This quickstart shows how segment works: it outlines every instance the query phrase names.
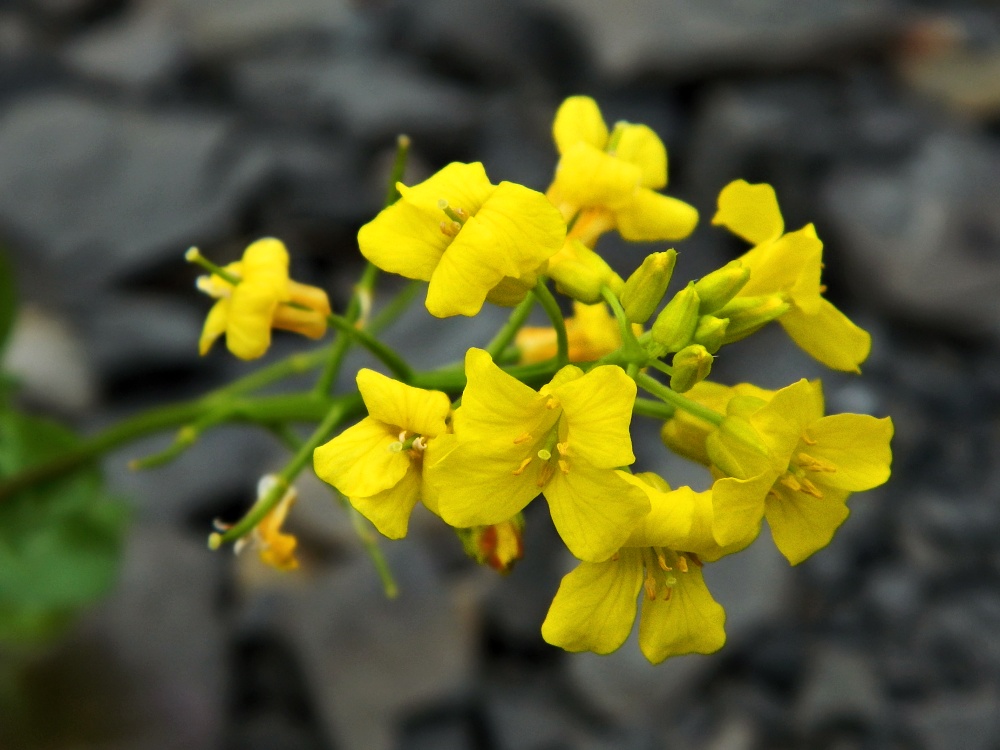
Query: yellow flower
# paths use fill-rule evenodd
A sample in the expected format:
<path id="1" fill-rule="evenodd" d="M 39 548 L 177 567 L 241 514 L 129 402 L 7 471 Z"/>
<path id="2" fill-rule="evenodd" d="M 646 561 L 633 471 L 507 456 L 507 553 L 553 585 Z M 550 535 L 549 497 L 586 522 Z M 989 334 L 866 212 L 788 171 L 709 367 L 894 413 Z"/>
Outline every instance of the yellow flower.
<path id="1" fill-rule="evenodd" d="M 617 322 L 604 303 L 589 305 L 573 301 L 574 315 L 565 319 L 568 342 L 569 359 L 573 362 L 592 362 L 618 349 L 621 345 L 621 333 Z M 516 336 L 515 343 L 520 352 L 520 362 L 526 364 L 540 362 L 553 358 L 557 352 L 557 342 L 555 329 L 551 327 L 523 327 Z"/>
<path id="2" fill-rule="evenodd" d="M 762 519 L 766 517 L 778 550 L 794 565 L 826 546 L 849 514 L 846 501 L 850 493 L 871 489 L 885 482 L 890 475 L 892 420 L 856 414 L 825 415 L 821 383 L 802 380 L 776 392 L 745 385 L 730 390 L 724 423 L 706 435 L 702 454 L 717 478 L 712 490 L 715 512 L 714 537 L 721 544 L 741 543 L 756 536 Z M 691 431 L 687 432 L 693 443 L 698 440 Z M 721 398 L 713 393 L 717 407 Z"/>
<path id="3" fill-rule="evenodd" d="M 395 381 L 372 370 L 362 369 L 357 376 L 358 387 L 369 413 L 367 417 L 314 451 L 314 468 L 320 478 L 337 488 L 361 514 L 368 518 L 383 535 L 395 539 L 406 536 L 410 514 L 421 496 L 423 456 L 428 441 L 447 432 L 450 402 L 445 393 L 419 389 Z"/>
<path id="4" fill-rule="evenodd" d="M 291 281 L 288 272 L 289 256 L 284 244 L 277 239 L 265 238 L 252 243 L 246 250 L 241 260 L 226 266 L 224 270 L 241 281 L 235 286 L 217 275 L 198 277 L 198 289 L 218 299 L 208 314 L 199 343 L 200 355 L 205 355 L 219 336 L 225 333 L 227 348 L 237 357 L 247 360 L 260 358 L 269 348 L 272 327 L 292 331 L 314 339 L 320 338 L 325 334 L 330 307 L 326 293 L 321 289 Z"/>
<path id="5" fill-rule="evenodd" d="M 852 322 L 822 295 L 821 275 L 823 245 L 811 224 L 795 232 L 785 233 L 783 220 L 773 188 L 766 184 L 751 184 L 739 179 L 726 186 L 719 195 L 718 209 L 712 224 L 722 225 L 755 246 L 739 259 L 751 273 L 750 280 L 735 299 L 782 295 L 792 306 L 778 320 L 797 345 L 814 358 L 833 369 L 856 372 L 870 351 L 870 335 Z M 725 308 L 718 316 L 725 317 Z"/>
<path id="6" fill-rule="evenodd" d="M 524 521 L 522 514 L 517 514 L 509 520 L 495 524 L 458 530 L 458 534 L 468 555 L 482 565 L 487 565 L 502 574 L 507 575 L 524 555 L 523 539 Z"/>
<path id="7" fill-rule="evenodd" d="M 455 434 L 435 448 L 439 451 L 426 467 L 437 507 L 444 521 L 459 528 L 502 523 L 523 509 L 540 491 L 545 495 L 556 528 L 572 553 L 585 561 L 605 559 L 617 549 L 649 508 L 647 497 L 624 479 L 629 475 L 615 469 L 633 463 L 629 426 L 636 387 L 619 367 L 598 366 L 585 375 L 575 366 L 564 367 L 539 393 L 502 371 L 484 350 L 470 349 L 466 357 L 467 386 L 454 419 Z"/>
<path id="8" fill-rule="evenodd" d="M 545 641 L 573 652 L 589 650 L 604 655 L 617 649 L 626 641 L 636 617 L 638 596 L 643 592 L 638 641 L 642 652 L 654 665 L 673 655 L 716 652 L 725 643 L 725 612 L 709 593 L 701 572 L 702 560 L 712 561 L 731 551 L 718 547 L 711 538 L 712 510 L 711 492 L 696 493 L 686 486 L 674 491 L 657 475 L 643 474 L 628 477 L 630 483 L 646 492 L 652 509 L 611 559 L 600 562 L 584 562 L 564 577 L 541 628 Z"/>
<path id="9" fill-rule="evenodd" d="M 602 232 L 617 229 L 623 238 L 633 241 L 679 240 L 690 234 L 697 222 L 698 214 L 692 206 L 656 192 L 667 185 L 667 156 L 665 147 L 657 135 L 646 126 L 621 122 L 609 133 L 596 102 L 589 97 L 575 96 L 566 100 L 559 108 L 553 126 L 553 135 L 561 158 L 548 195 L 567 221 L 575 220 L 571 235 L 592 247 Z"/>
<path id="10" fill-rule="evenodd" d="M 516 304 L 535 285 L 540 267 L 563 245 L 566 224 L 541 193 L 510 182 L 491 185 L 481 163 L 452 163 L 425 181 L 411 188 L 398 183 L 401 198 L 360 229 L 358 240 L 362 254 L 381 269 L 413 279 L 429 281 L 426 308 L 436 317 L 477 314 L 487 299 L 500 304 Z"/>
<path id="11" fill-rule="evenodd" d="M 238 540 L 233 549 L 238 553 L 248 546 L 257 548 L 260 559 L 270 566 L 282 571 L 290 571 L 298 568 L 299 564 L 294 553 L 298 542 L 294 535 L 284 533 L 280 530 L 289 512 L 297 497 L 297 492 L 294 487 L 289 487 L 276 506 L 270 510 L 249 535 Z M 259 481 L 257 490 L 258 500 L 267 495 L 274 487 L 279 479 L 273 475 L 266 475 Z"/>

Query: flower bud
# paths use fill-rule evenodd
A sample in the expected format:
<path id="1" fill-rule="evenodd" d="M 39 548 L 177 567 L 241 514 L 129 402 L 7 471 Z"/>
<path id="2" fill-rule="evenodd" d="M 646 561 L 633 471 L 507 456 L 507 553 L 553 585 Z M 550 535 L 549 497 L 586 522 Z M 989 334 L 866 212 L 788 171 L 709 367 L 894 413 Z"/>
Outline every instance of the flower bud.
<path id="1" fill-rule="evenodd" d="M 630 322 L 642 324 L 648 320 L 662 300 L 670 281 L 676 261 L 676 250 L 670 249 L 664 252 L 653 253 L 647 256 L 640 267 L 628 278 L 621 296 L 621 301 Z"/>
<path id="2" fill-rule="evenodd" d="M 730 320 L 709 315 L 702 315 L 698 321 L 693 339 L 695 343 L 700 344 L 713 354 L 718 351 L 725 341 L 726 333 Z"/>
<path id="3" fill-rule="evenodd" d="M 780 295 L 775 294 L 734 299 L 715 313 L 717 317 L 729 319 L 729 324 L 727 328 L 724 343 L 730 343 L 738 341 L 755 332 L 768 323 L 778 318 L 790 309 L 791 305 L 782 299 Z"/>
<path id="4" fill-rule="evenodd" d="M 524 520 L 522 515 L 519 513 L 506 521 L 500 523 L 457 530 L 467 555 L 482 565 L 487 565 L 503 575 L 511 571 L 515 563 L 523 557 L 523 540 Z"/>
<path id="5" fill-rule="evenodd" d="M 558 291 L 586 304 L 594 304 L 602 299 L 601 288 L 606 285 L 617 294 L 621 292 L 624 284 L 621 278 L 598 254 L 578 240 L 567 240 L 562 249 L 549 260 L 549 274 L 556 282 Z"/>
<path id="6" fill-rule="evenodd" d="M 687 287 L 679 292 L 666 306 L 657 317 L 651 329 L 651 336 L 661 353 L 677 352 L 689 343 L 695 331 L 698 320 L 699 298 L 693 283 L 689 283 Z"/>
<path id="7" fill-rule="evenodd" d="M 670 379 L 670 388 L 679 393 L 684 393 L 703 380 L 710 374 L 714 358 L 703 345 L 693 344 L 684 348 L 675 354 L 672 360 L 672 368 L 673 372 Z"/>
<path id="8" fill-rule="evenodd" d="M 726 475 L 746 480 L 760 471 L 761 467 L 770 461 L 770 452 L 750 422 L 741 416 L 727 415 L 717 429 L 706 440 L 706 450 L 713 465 Z"/>
<path id="9" fill-rule="evenodd" d="M 702 314 L 712 313 L 727 304 L 748 283 L 750 276 L 750 268 L 744 268 L 740 260 L 734 260 L 723 267 L 712 272 L 700 279 L 695 285 L 701 301 L 700 310 Z"/>

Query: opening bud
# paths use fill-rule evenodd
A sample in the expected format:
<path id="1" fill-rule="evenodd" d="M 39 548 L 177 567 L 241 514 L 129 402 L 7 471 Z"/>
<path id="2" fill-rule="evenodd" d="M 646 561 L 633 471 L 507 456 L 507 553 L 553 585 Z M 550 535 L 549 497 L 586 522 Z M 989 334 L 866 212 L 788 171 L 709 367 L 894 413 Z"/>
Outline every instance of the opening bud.
<path id="1" fill-rule="evenodd" d="M 674 296 L 657 317 L 651 329 L 651 336 L 658 349 L 663 353 L 681 351 L 691 340 L 697 327 L 700 299 L 693 283 L 689 283 L 687 287 Z"/>
<path id="2" fill-rule="evenodd" d="M 715 313 L 717 317 L 730 319 L 727 328 L 724 343 L 730 343 L 738 341 L 755 332 L 768 323 L 778 318 L 790 309 L 791 305 L 779 295 L 775 294 L 734 299 Z"/>
<path id="3" fill-rule="evenodd" d="M 567 240 L 562 249 L 549 260 L 549 274 L 556 282 L 558 291 L 586 304 L 594 304 L 602 300 L 601 288 L 606 285 L 617 294 L 621 293 L 624 283 L 620 277 L 598 254 L 578 240 Z"/>
<path id="4" fill-rule="evenodd" d="M 712 313 L 721 308 L 733 299 L 747 283 L 750 277 L 750 268 L 744 268 L 740 260 L 734 260 L 719 269 L 715 270 L 696 282 L 695 287 L 701 301 L 700 310 L 702 314 Z"/>
<path id="5" fill-rule="evenodd" d="M 706 440 L 706 449 L 712 464 L 728 476 L 744 479 L 748 479 L 761 471 L 762 467 L 770 463 L 770 452 L 751 423 L 741 416 L 727 415 L 719 426 Z"/>
<path id="6" fill-rule="evenodd" d="M 729 319 L 721 318 L 710 315 L 703 315 L 699 318 L 693 338 L 694 342 L 703 346 L 712 354 L 716 353 L 724 342 L 729 323 Z"/>
<path id="7" fill-rule="evenodd" d="M 677 253 L 672 248 L 664 252 L 653 253 L 647 256 L 641 265 L 627 280 L 621 295 L 621 302 L 629 320 L 634 323 L 643 324 L 650 318 L 660 303 L 667 289 L 675 266 Z"/>

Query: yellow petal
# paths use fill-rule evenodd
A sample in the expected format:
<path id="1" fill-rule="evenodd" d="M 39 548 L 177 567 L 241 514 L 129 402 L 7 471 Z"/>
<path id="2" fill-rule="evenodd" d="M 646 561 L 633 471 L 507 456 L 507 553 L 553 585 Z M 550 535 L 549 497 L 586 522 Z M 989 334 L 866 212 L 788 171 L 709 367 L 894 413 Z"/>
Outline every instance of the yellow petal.
<path id="1" fill-rule="evenodd" d="M 624 643 L 630 632 L 636 615 L 637 597 L 642 586 L 643 570 L 638 550 L 623 550 L 618 560 L 596 563 L 582 563 L 563 578 L 541 628 L 542 636 L 546 642 L 571 652 L 592 651 L 599 654 L 612 653 Z"/>
<path id="2" fill-rule="evenodd" d="M 714 515 L 713 532 L 714 538 L 720 546 L 727 546 L 748 538 L 755 538 L 759 533 L 765 510 L 765 498 L 777 476 L 777 472 L 768 472 L 746 479 L 728 477 L 717 480 L 712 487 L 713 511 Z"/>
<path id="3" fill-rule="evenodd" d="M 199 354 L 205 356 L 219 336 L 226 331 L 228 322 L 230 301 L 228 298 L 221 298 L 211 308 L 206 319 L 199 342 Z"/>
<path id="4" fill-rule="evenodd" d="M 776 546 L 792 565 L 798 564 L 829 543 L 837 529 L 850 515 L 846 503 L 847 492 L 827 489 L 820 498 L 793 491 L 780 484 L 776 484 L 767 499 L 765 514 Z"/>
<path id="5" fill-rule="evenodd" d="M 616 158 L 586 143 L 577 143 L 564 153 L 557 167 L 555 180 L 562 199 L 579 207 L 590 206 L 602 206 L 616 210 L 626 204 L 640 187 L 643 171 L 637 166 Z"/>
<path id="6" fill-rule="evenodd" d="M 495 263 L 512 276 L 533 272 L 549 258 L 562 248 L 566 233 L 566 226 L 560 213 L 543 194 L 515 183 L 502 182 L 463 228 L 460 237 L 473 228 L 479 233 L 475 240 L 481 251 L 496 255 Z"/>
<path id="7" fill-rule="evenodd" d="M 613 468 L 631 465 L 635 461 L 629 429 L 636 392 L 635 382 L 618 366 L 599 366 L 582 377 L 560 385 L 551 391 L 561 404 L 567 427 L 568 457 L 572 466 L 576 460 L 587 462 L 598 468 Z"/>
<path id="8" fill-rule="evenodd" d="M 259 286 L 268 286 L 280 301 L 288 300 L 288 278 L 289 254 L 283 243 L 275 238 L 263 238 L 252 243 L 244 252 L 241 263 L 242 282 L 239 286 L 249 283 Z"/>
<path id="9" fill-rule="evenodd" d="M 890 418 L 877 419 L 868 415 L 850 414 L 838 414 L 825 417 L 808 426 L 807 431 L 809 438 L 817 442 L 815 446 L 805 446 L 805 452 L 833 465 L 836 471 L 818 475 L 823 485 L 853 492 L 867 490 L 882 484 L 889 479 L 892 456 L 890 444 L 894 429 Z"/>
<path id="10" fill-rule="evenodd" d="M 335 487 L 347 497 L 368 497 L 387 489 L 399 482 L 410 467 L 410 458 L 407 452 L 394 452 L 389 448 L 398 438 L 382 423 L 369 416 L 314 451 L 314 468 L 319 477 Z"/>
<path id="11" fill-rule="evenodd" d="M 563 154 L 571 147 L 581 141 L 601 150 L 605 148 L 608 138 L 608 131 L 598 106 L 592 98 L 584 96 L 574 96 L 566 99 L 557 110 L 553 125 L 553 136 L 559 153 Z"/>
<path id="12" fill-rule="evenodd" d="M 646 494 L 623 478 L 624 472 L 595 468 L 582 462 L 575 462 L 568 473 L 556 469 L 543 491 L 548 502 L 554 525 L 571 553 L 583 561 L 599 561 L 607 559 L 620 548 L 637 524 L 650 511 L 650 504 Z"/>
<path id="13" fill-rule="evenodd" d="M 871 344 L 871 336 L 851 321 L 829 301 L 820 298 L 816 314 L 808 315 L 794 308 L 778 319 L 782 326 L 797 345 L 816 360 L 833 369 L 850 372 L 860 372 L 859 366 L 869 355 Z"/>
<path id="14" fill-rule="evenodd" d="M 446 420 L 450 412 L 450 401 L 446 394 L 438 391 L 428 391 L 401 383 L 369 369 L 361 369 L 356 377 L 359 390 L 371 417 L 387 425 L 432 438 L 447 431 Z"/>
<path id="15" fill-rule="evenodd" d="M 325 316 L 313 310 L 303 310 L 284 304 L 279 304 L 275 310 L 271 323 L 273 328 L 290 331 L 314 339 L 322 338 L 325 334 L 327 329 L 327 320 Z"/>
<path id="16" fill-rule="evenodd" d="M 537 480 L 539 459 L 519 474 L 513 473 L 519 469 L 519 459 L 528 451 L 512 454 L 510 449 L 502 453 L 476 442 L 466 443 L 456 441 L 453 448 L 435 463 L 425 460 L 424 468 L 425 480 L 431 487 L 432 502 L 446 523 L 459 528 L 488 525 L 503 522 L 522 510 L 541 491 Z"/>
<path id="17" fill-rule="evenodd" d="M 467 385 L 463 395 L 461 408 L 457 410 L 454 419 L 455 431 L 461 440 L 483 441 L 493 438 L 501 443 L 510 444 L 525 433 L 531 433 L 535 439 L 541 438 L 559 416 L 556 411 L 546 408 L 546 398 L 508 374 L 495 365 L 487 352 L 471 347 L 466 354 L 465 366 Z"/>
<path id="18" fill-rule="evenodd" d="M 821 300 L 820 283 L 822 264 L 822 243 L 816 235 L 814 227 L 810 224 L 799 230 L 784 235 L 775 241 L 755 248 L 742 255 L 740 260 L 751 273 L 750 279 L 740 292 L 740 297 L 748 297 L 778 293 L 785 293 L 794 306 L 810 314 L 816 312 Z"/>
<path id="19" fill-rule="evenodd" d="M 659 477 L 645 473 L 634 475 L 623 473 L 621 478 L 643 490 L 650 502 L 651 510 L 638 524 L 625 543 L 627 547 L 666 547 L 672 549 L 687 549 L 683 544 L 690 533 L 694 515 L 694 492 L 688 487 L 683 487 L 676 490 L 670 490 L 668 485 Z M 655 480 L 659 480 L 666 488 L 654 486 Z"/>
<path id="20" fill-rule="evenodd" d="M 641 650 L 650 662 L 657 664 L 669 657 L 692 653 L 712 653 L 720 649 L 725 643 L 725 611 L 712 597 L 704 581 L 700 568 L 692 564 L 686 573 L 678 571 L 673 575 L 677 582 L 673 587 L 669 599 L 664 599 L 661 595 L 652 600 L 644 598 L 640 617 L 639 640 Z"/>
<path id="21" fill-rule="evenodd" d="M 823 416 L 823 399 L 820 381 L 800 380 L 775 392 L 770 401 L 752 415 L 751 421 L 770 448 L 775 459 L 772 466 L 781 473 L 785 470 L 804 429 Z"/>
<path id="22" fill-rule="evenodd" d="M 399 539 L 406 536 L 410 516 L 415 505 L 420 498 L 421 480 L 421 471 L 415 466 L 411 465 L 400 481 L 392 487 L 368 497 L 349 497 L 351 504 L 376 527 L 379 532 L 390 539 Z"/>
<path id="23" fill-rule="evenodd" d="M 667 154 L 664 144 L 657 134 L 647 126 L 639 124 L 626 124 L 621 126 L 621 132 L 614 153 L 618 158 L 637 166 L 642 170 L 641 185 L 646 188 L 661 189 L 667 185 Z"/>
<path id="24" fill-rule="evenodd" d="M 416 280 L 429 281 L 440 259 L 452 240 L 451 236 L 442 232 L 440 223 L 447 218 L 440 209 L 425 210 L 404 200 L 400 200 L 383 210 L 371 221 L 360 228 L 358 235 L 358 245 L 363 256 L 382 270 Z"/>
<path id="25" fill-rule="evenodd" d="M 440 206 L 440 201 L 445 200 L 451 209 L 464 211 L 471 216 L 476 214 L 495 190 L 495 186 L 491 184 L 481 162 L 468 163 L 452 162 L 426 180 L 412 187 L 397 185 L 404 201 L 436 217 L 435 227 L 445 216 Z"/>
<path id="26" fill-rule="evenodd" d="M 256 283 L 247 277 L 234 289 L 230 302 L 226 338 L 227 347 L 232 354 L 244 360 L 256 359 L 266 352 L 270 344 L 272 318 L 279 302 L 273 286 L 267 283 Z"/>
<path id="27" fill-rule="evenodd" d="M 723 226 L 752 244 L 757 245 L 776 239 L 781 236 L 784 230 L 783 220 L 773 188 L 767 184 L 750 184 L 743 180 L 737 180 L 728 184 L 721 192 L 718 199 L 718 210 L 712 220 L 712 224 Z"/>
<path id="28" fill-rule="evenodd" d="M 623 238 L 630 241 L 682 240 L 694 230 L 698 220 L 698 211 L 693 207 L 677 199 L 643 188 L 635 192 L 631 199 L 616 209 L 615 214 L 618 229 Z"/>

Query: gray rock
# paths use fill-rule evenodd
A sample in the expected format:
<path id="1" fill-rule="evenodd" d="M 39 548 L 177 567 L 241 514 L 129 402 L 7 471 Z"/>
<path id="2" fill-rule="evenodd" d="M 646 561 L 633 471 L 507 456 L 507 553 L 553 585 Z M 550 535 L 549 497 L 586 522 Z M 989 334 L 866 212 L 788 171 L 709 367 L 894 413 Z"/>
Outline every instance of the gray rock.
<path id="1" fill-rule="evenodd" d="M 822 644 L 812 658 L 796 708 L 796 722 L 804 732 L 813 733 L 840 723 L 874 725 L 885 719 L 886 701 L 881 684 L 873 669 L 871 659 L 862 651 L 830 644 Z"/>
<path id="2" fill-rule="evenodd" d="M 248 61 L 236 69 L 235 84 L 241 98 L 267 116 L 284 123 L 310 122 L 315 126 L 341 127 L 350 137 L 369 144 L 384 142 L 401 133 L 409 134 L 419 146 L 421 139 L 455 139 L 466 137 L 477 120 L 476 99 L 458 87 L 427 76 L 413 67 L 389 59 L 317 56 L 296 57 L 273 56 Z"/>
<path id="3" fill-rule="evenodd" d="M 402 593 L 396 600 L 386 600 L 369 559 L 355 556 L 335 566 L 317 565 L 306 567 L 294 577 L 267 578 L 245 591 L 248 608 L 258 608 L 258 617 L 265 617 L 284 636 L 299 657 L 325 729 L 335 746 L 386 749 L 396 746 L 396 728 L 403 717 L 455 695 L 470 684 L 475 626 L 464 606 L 445 589 L 418 543 L 408 540 L 383 547 Z M 250 555 L 245 555 L 246 564 L 258 564 Z"/>
<path id="4" fill-rule="evenodd" d="M 914 159 L 894 166 L 847 166 L 834 171 L 822 194 L 838 233 L 842 238 L 847 269 L 865 297 L 878 303 L 886 311 L 965 335 L 1000 334 L 993 291 L 1000 282 L 1000 217 L 995 210 L 1000 193 L 1000 149 L 977 135 L 941 130 L 927 137 Z"/>
<path id="5" fill-rule="evenodd" d="M 188 53 L 177 17 L 168 5 L 144 2 L 124 16 L 99 27 L 72 42 L 64 51 L 66 63 L 87 77 L 117 85 L 140 94 L 146 94 L 170 81 L 188 64 Z"/>
<path id="6" fill-rule="evenodd" d="M 593 0 L 535 0 L 538 5 L 563 12 L 584 36 L 604 73 L 617 80 L 649 72 L 673 76 L 698 74 L 729 68 L 766 70 L 811 62 L 822 62 L 830 53 L 869 47 L 891 33 L 899 19 L 897 4 L 885 1 L 841 0 L 837 2 L 781 0 L 748 3 L 732 0 L 659 2 L 655 0 L 616 5 Z"/>
<path id="7" fill-rule="evenodd" d="M 992 750 L 1000 740 L 1000 717 L 997 708 L 1000 697 L 993 688 L 970 694 L 954 693 L 945 694 L 914 707 L 911 713 L 910 725 L 920 739 L 925 750 L 950 750 L 955 747 L 964 750 Z"/>
<path id="8" fill-rule="evenodd" d="M 876 615 L 886 628 L 897 633 L 907 632 L 912 626 L 925 602 L 924 588 L 919 574 L 912 566 L 889 563 L 866 573 L 865 600 L 868 606 Z"/>
<path id="9" fill-rule="evenodd" d="M 997 674 L 1000 669 L 1000 643 L 996 638 L 1000 622 L 1000 596 L 991 588 L 981 585 L 938 601 L 924 612 L 915 635 L 915 648 L 936 664 L 939 684 L 975 685 Z"/>
<path id="10" fill-rule="evenodd" d="M 24 276 L 48 287 L 61 282 L 70 299 L 85 299 L 100 285 L 170 257 L 178 257 L 191 244 L 210 242 L 231 234 L 244 203 L 269 176 L 268 160 L 240 140 L 229 122 L 211 115 L 151 113 L 95 104 L 80 98 L 59 94 L 46 94 L 19 101 L 0 121 L 0 182 L 7 187 L 0 195 L 0 222 L 6 227 L 12 248 L 24 255 L 26 268 L 37 270 Z"/>

